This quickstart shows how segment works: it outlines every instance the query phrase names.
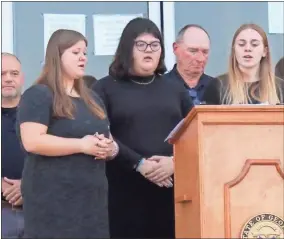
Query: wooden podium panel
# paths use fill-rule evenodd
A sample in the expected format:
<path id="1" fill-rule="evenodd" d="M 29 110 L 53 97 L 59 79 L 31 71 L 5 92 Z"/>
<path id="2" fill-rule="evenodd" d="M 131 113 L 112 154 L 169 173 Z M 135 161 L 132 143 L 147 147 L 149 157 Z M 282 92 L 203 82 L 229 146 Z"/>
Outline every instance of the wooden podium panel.
<path id="1" fill-rule="evenodd" d="M 283 171 L 284 159 L 284 106 L 247 106 L 243 107 L 231 106 L 198 106 L 188 115 L 183 125 L 169 142 L 174 143 L 175 167 L 175 200 L 176 238 L 240 238 L 242 229 L 250 219 L 260 214 L 268 213 L 284 219 L 284 175 Z M 264 229 L 259 226 L 253 229 L 261 234 Z M 278 234 L 284 224 L 274 227 Z M 282 224 L 282 221 L 275 218 L 276 223 Z"/>

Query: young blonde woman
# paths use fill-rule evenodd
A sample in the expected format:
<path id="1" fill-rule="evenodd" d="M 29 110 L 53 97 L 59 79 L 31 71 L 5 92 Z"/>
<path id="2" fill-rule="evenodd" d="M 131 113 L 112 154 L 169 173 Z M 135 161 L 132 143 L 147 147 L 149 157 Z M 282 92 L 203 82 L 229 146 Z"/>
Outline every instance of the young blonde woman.
<path id="1" fill-rule="evenodd" d="M 284 81 L 274 75 L 272 68 L 270 50 L 267 37 L 263 29 L 259 26 L 255 24 L 242 24 L 234 35 L 231 48 L 231 53 L 229 61 L 229 72 L 212 81 L 206 90 L 204 97 L 205 102 L 208 104 L 253 104 L 266 103 L 274 105 L 275 104 L 283 103 Z"/>

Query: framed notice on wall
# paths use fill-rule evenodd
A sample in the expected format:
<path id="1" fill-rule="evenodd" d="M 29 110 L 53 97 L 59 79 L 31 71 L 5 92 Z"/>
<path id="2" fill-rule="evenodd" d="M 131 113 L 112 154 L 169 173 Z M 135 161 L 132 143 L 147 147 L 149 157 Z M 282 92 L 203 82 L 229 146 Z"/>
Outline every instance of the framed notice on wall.
<path id="1" fill-rule="evenodd" d="M 137 17 L 143 17 L 143 13 L 139 14 L 122 14 L 124 15 L 116 14 L 115 15 L 105 14 L 93 15 L 94 40 L 94 55 L 114 55 L 122 32 L 128 22 Z"/>

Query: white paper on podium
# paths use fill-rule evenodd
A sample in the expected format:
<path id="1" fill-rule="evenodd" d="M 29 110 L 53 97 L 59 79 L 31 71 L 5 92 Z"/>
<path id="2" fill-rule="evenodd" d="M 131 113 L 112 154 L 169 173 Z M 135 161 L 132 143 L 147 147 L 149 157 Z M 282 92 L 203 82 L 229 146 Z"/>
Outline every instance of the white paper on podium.
<path id="1" fill-rule="evenodd" d="M 283 18 L 284 10 L 284 2 L 268 2 L 268 17 L 269 33 L 283 34 L 284 32 L 284 16 Z"/>
<path id="2" fill-rule="evenodd" d="M 139 14 L 125 14 L 121 15 L 119 14 L 115 15 L 101 14 L 97 14 L 93 15 L 94 40 L 94 55 L 114 55 L 116 50 L 123 30 L 129 21 L 137 17 L 143 17 L 143 13 Z"/>
<path id="3" fill-rule="evenodd" d="M 54 32 L 59 29 L 63 29 L 74 30 L 79 32 L 85 36 L 86 34 L 86 15 L 80 14 L 43 14 L 44 20 L 44 57 L 45 55 L 46 49 L 48 42 L 50 38 L 53 33 Z"/>

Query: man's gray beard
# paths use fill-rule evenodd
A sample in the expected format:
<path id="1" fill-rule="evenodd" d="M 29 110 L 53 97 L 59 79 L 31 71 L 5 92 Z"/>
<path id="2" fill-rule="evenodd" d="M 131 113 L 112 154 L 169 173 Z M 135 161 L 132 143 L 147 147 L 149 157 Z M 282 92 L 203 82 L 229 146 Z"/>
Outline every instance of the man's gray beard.
<path id="1" fill-rule="evenodd" d="M 15 94 L 6 95 L 2 93 L 2 100 L 5 99 L 3 100 L 7 100 L 7 101 L 16 99 L 19 95 L 19 93 L 17 92 L 13 93 Z"/>

